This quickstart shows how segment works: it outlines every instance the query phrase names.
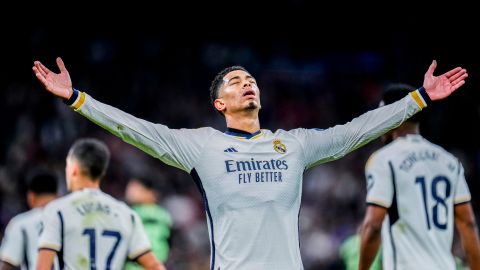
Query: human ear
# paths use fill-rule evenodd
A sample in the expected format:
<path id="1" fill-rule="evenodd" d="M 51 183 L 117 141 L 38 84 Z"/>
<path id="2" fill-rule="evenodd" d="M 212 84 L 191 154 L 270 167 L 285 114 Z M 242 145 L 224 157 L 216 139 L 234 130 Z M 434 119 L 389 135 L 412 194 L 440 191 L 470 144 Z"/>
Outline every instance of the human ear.
<path id="1" fill-rule="evenodd" d="M 221 99 L 215 99 L 214 104 L 214 106 L 218 111 L 223 112 L 225 110 L 226 106 L 223 100 Z"/>

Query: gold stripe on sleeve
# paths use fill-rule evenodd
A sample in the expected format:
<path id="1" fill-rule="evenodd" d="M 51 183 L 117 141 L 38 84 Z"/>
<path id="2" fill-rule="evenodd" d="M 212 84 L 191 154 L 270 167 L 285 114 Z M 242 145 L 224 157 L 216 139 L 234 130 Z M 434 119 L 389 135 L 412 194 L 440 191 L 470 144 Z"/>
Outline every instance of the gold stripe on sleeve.
<path id="1" fill-rule="evenodd" d="M 85 100 L 85 93 L 83 92 L 81 92 L 78 101 L 77 101 L 71 106 L 76 110 L 78 110 L 83 104 Z"/>
<path id="2" fill-rule="evenodd" d="M 422 98 L 420 96 L 418 90 L 415 90 L 410 93 L 413 98 L 416 102 L 418 106 L 422 109 L 426 107 L 426 105 Z"/>

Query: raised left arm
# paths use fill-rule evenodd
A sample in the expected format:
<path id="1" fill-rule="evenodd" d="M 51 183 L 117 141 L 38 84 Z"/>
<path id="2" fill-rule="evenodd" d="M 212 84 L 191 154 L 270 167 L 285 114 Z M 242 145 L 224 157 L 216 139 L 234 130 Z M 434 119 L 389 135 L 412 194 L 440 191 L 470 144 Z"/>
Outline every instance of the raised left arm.
<path id="1" fill-rule="evenodd" d="M 387 132 L 399 126 L 406 120 L 427 106 L 430 101 L 435 100 L 439 100 L 447 97 L 463 85 L 468 75 L 465 69 L 458 67 L 451 70 L 439 76 L 432 76 L 436 66 L 436 61 L 433 62 L 425 74 L 423 86 L 411 92 L 404 98 L 388 105 L 367 112 L 345 124 L 332 127 L 325 130 L 296 130 L 304 148 L 307 168 L 329 161 L 337 159 L 357 149 Z"/>

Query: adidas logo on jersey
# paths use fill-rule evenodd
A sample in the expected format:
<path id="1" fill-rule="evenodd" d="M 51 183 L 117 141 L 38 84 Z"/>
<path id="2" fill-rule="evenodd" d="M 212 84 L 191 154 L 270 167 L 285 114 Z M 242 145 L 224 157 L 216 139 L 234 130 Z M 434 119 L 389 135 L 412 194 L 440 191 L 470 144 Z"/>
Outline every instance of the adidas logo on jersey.
<path id="1" fill-rule="evenodd" d="M 235 148 L 231 147 L 226 149 L 225 148 L 224 152 L 238 152 Z"/>

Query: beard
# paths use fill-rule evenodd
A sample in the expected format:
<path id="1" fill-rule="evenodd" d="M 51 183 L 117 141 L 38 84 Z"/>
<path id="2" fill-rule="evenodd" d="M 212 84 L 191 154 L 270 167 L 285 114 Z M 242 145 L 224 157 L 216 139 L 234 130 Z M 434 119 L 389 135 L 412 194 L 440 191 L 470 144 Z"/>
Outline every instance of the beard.
<path id="1" fill-rule="evenodd" d="M 248 110 L 254 110 L 260 107 L 258 105 L 256 102 L 251 101 L 251 103 L 250 101 L 245 109 Z"/>

